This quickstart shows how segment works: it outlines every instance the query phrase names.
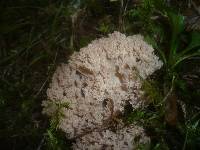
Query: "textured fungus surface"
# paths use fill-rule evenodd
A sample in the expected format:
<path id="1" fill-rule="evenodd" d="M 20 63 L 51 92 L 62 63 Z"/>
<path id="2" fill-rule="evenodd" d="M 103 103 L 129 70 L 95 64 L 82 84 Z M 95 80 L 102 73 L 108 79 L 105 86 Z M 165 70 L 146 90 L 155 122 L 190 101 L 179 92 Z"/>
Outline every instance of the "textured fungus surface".
<path id="1" fill-rule="evenodd" d="M 142 128 L 135 126 L 129 127 L 125 127 L 119 130 L 111 131 L 110 127 L 114 119 L 123 114 L 125 104 L 130 104 L 133 109 L 137 108 L 142 105 L 142 100 L 138 100 L 143 92 L 140 90 L 142 77 L 144 79 L 162 66 L 162 63 L 154 53 L 154 49 L 144 41 L 142 35 L 127 36 L 118 32 L 114 32 L 107 37 L 95 40 L 85 48 L 80 49 L 80 51 L 73 54 L 70 59 L 68 64 L 61 64 L 57 69 L 53 76 L 52 82 L 47 92 L 48 100 L 43 101 L 44 113 L 52 115 L 56 108 L 48 103 L 58 103 L 69 102 L 70 109 L 62 108 L 63 113 L 65 116 L 60 120 L 59 127 L 66 132 L 67 137 L 77 139 L 73 146 L 74 149 L 130 149 L 134 148 L 132 141 L 137 134 L 141 134 L 143 141 L 148 141 Z M 123 126 L 121 122 L 116 120 L 114 124 L 121 124 L 119 126 Z"/>
<path id="2" fill-rule="evenodd" d="M 84 149 L 95 150 L 132 150 L 137 148 L 138 143 L 140 144 L 149 142 L 149 138 L 145 136 L 143 129 L 140 127 L 135 126 L 131 125 L 133 126 L 125 127 L 114 132 L 110 130 L 96 131 L 93 132 L 84 136 L 81 138 L 77 139 L 77 144 L 75 144 L 73 145 L 73 149 L 78 150 Z"/>

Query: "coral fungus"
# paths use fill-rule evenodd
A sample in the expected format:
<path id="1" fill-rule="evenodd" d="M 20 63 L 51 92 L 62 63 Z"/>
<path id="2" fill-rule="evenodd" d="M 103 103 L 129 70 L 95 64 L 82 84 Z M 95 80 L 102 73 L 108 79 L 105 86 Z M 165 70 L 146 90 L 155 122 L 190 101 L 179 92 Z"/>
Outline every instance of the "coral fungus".
<path id="1" fill-rule="evenodd" d="M 124 106 L 128 103 L 135 109 L 142 105 L 142 101 L 139 98 L 143 92 L 141 90 L 141 78 L 144 79 L 162 66 L 162 63 L 154 53 L 154 49 L 144 41 L 141 35 L 126 36 L 118 32 L 114 32 L 107 37 L 98 39 L 90 43 L 87 47 L 81 48 L 79 52 L 75 52 L 71 57 L 68 64 L 61 64 L 57 69 L 53 76 L 52 82 L 47 92 L 48 100 L 43 101 L 44 109 L 44 113 L 51 115 L 54 109 L 47 104 L 50 102 L 68 102 L 70 107 L 69 109 L 63 108 L 63 114 L 65 115 L 60 121 L 59 126 L 66 134 L 70 138 L 76 139 L 76 143 L 73 144 L 74 149 L 131 149 L 135 147 L 131 144 L 134 137 L 139 133 L 145 139 L 144 130 L 137 126 L 131 127 L 125 127 L 119 130 L 113 131 L 110 128 L 111 120 L 115 120 L 115 124 L 121 124 L 118 126 L 123 126 L 121 121 L 117 121 L 113 118 L 119 118 L 120 114 L 123 114 Z"/>

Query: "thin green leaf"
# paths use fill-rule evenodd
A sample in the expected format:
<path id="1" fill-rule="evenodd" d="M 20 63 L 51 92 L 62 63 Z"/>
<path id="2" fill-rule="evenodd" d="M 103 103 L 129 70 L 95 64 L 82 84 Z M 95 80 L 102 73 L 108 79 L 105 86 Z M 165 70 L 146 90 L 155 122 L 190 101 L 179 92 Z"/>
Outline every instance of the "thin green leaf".
<path id="1" fill-rule="evenodd" d="M 58 7 L 57 13 L 56 13 L 52 23 L 52 27 L 51 31 L 52 31 L 51 33 L 52 37 L 55 32 L 56 30 L 56 25 L 58 21 L 58 18 L 63 8 L 63 3 L 61 3 L 59 9 Z"/>
<path id="2" fill-rule="evenodd" d="M 185 60 L 196 56 L 200 56 L 200 52 L 196 52 L 196 53 L 189 54 L 182 57 L 179 57 L 175 64 L 171 67 L 174 68 L 179 64 Z"/>
<path id="3" fill-rule="evenodd" d="M 198 122 L 197 120 L 193 126 L 192 124 L 192 127 L 195 131 L 197 127 L 198 127 L 200 119 L 199 121 L 198 119 Z"/>
<path id="4" fill-rule="evenodd" d="M 200 33 L 196 31 L 195 33 L 195 31 L 191 33 L 191 41 L 187 48 L 183 51 L 182 50 L 181 55 L 183 55 L 190 51 L 191 50 L 195 48 L 200 47 Z"/>
<path id="5" fill-rule="evenodd" d="M 170 57 L 174 54 L 176 53 L 177 45 L 178 47 L 178 42 L 177 40 L 179 35 L 181 35 L 179 34 L 183 32 L 184 28 L 184 16 L 180 15 L 182 14 L 177 14 L 173 12 L 169 11 L 171 12 L 168 12 L 168 16 L 171 27 L 172 33 L 171 41 L 170 50 Z"/>
<path id="6" fill-rule="evenodd" d="M 152 48 L 155 48 L 158 52 L 160 56 L 164 63 L 165 65 L 167 62 L 164 52 L 161 50 L 160 49 L 157 44 L 155 40 L 154 39 L 147 35 L 146 37 L 145 35 L 145 41 L 151 45 L 154 47 Z"/>
<path id="7" fill-rule="evenodd" d="M 43 54 L 43 56 L 41 53 L 41 55 L 35 58 L 30 62 L 29 67 L 30 67 L 42 59 L 46 57 L 47 57 L 47 56 Z"/>

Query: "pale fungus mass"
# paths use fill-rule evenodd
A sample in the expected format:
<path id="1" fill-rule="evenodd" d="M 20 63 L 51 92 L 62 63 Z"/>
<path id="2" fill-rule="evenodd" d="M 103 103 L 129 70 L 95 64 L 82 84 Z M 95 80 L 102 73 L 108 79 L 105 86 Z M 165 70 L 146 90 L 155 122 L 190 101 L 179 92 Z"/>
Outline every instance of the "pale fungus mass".
<path id="1" fill-rule="evenodd" d="M 67 137 L 76 141 L 73 145 L 73 149 L 90 149 L 88 150 L 111 149 L 117 150 L 126 149 L 135 149 L 134 138 L 140 136 L 139 143 L 145 143 L 149 141 L 149 139 L 145 134 L 143 128 L 135 125 L 127 126 L 124 125 L 120 118 L 123 114 L 124 110 L 124 106 L 128 104 L 132 106 L 133 110 L 143 105 L 143 101 L 139 97 L 144 93 L 141 89 L 142 79 L 144 79 L 155 71 L 161 68 L 162 63 L 154 53 L 154 49 L 144 41 L 142 36 L 140 35 L 127 36 L 119 32 L 115 32 L 106 37 L 92 41 L 87 47 L 81 48 L 79 52 L 75 52 L 70 58 L 68 64 L 61 64 L 54 73 L 49 89 L 47 91 L 47 95 L 48 99 L 43 102 L 44 107 L 43 112 L 51 116 L 56 109 L 56 107 L 48 104 L 61 103 L 69 103 L 69 108 L 60 108 L 65 116 L 61 118 L 58 127 L 65 132 Z"/>

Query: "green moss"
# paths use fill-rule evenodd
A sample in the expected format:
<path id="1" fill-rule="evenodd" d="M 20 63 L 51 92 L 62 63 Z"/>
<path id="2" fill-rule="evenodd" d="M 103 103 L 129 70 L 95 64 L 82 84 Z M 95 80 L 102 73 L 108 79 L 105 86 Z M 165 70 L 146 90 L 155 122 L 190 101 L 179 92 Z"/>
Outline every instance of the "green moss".
<path id="1" fill-rule="evenodd" d="M 58 102 L 60 103 L 54 103 L 50 105 L 56 105 L 56 109 L 54 113 L 52 115 L 50 119 L 50 125 L 46 132 L 45 144 L 46 148 L 50 150 L 57 150 L 70 149 L 71 144 L 69 140 L 66 139 L 66 136 L 64 132 L 60 130 L 59 130 L 58 126 L 60 122 L 60 120 L 64 117 L 63 110 L 64 109 L 68 109 L 69 107 L 69 103 L 62 103 Z"/>

